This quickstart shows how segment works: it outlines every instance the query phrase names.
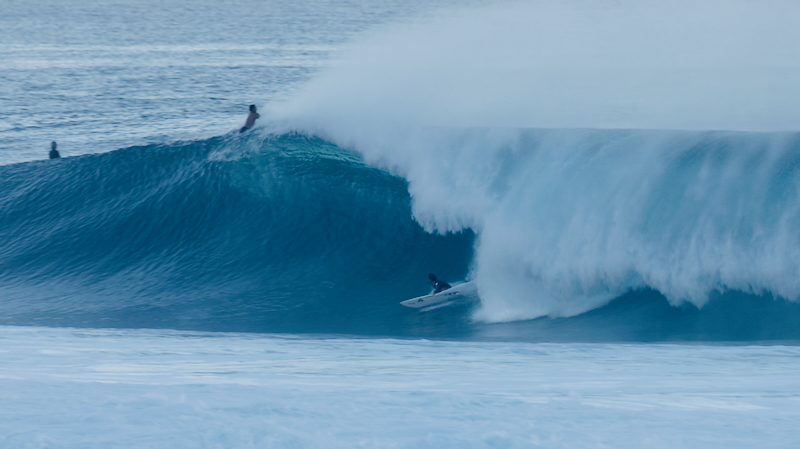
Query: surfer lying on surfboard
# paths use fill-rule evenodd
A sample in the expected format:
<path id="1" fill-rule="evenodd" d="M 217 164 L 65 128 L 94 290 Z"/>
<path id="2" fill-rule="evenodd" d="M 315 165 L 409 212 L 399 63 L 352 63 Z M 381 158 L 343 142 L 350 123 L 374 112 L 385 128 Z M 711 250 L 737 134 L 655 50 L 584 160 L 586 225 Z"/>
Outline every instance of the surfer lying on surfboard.
<path id="1" fill-rule="evenodd" d="M 448 289 L 452 287 L 449 284 L 443 281 L 437 279 L 434 274 L 429 274 L 428 277 L 430 281 L 434 288 L 433 295 Z"/>
<path id="2" fill-rule="evenodd" d="M 437 280 L 433 274 L 429 276 L 430 281 L 434 286 L 434 292 L 426 295 L 402 301 L 400 304 L 406 307 L 415 308 L 421 311 L 425 311 L 454 304 L 464 304 L 478 299 L 476 286 L 474 282 L 470 281 L 459 283 L 451 287 L 448 283 Z"/>

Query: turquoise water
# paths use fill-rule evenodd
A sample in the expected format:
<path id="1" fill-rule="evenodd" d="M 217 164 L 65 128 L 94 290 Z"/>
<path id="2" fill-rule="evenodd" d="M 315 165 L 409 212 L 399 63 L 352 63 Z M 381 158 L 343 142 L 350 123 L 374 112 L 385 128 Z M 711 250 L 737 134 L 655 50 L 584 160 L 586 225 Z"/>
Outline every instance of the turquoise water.
<path id="1" fill-rule="evenodd" d="M 800 9 L 792 2 L 603 2 L 197 1 L 34 1 L 5 1 L 0 7 L 0 393 L 0 446 L 12 448 L 455 447 L 790 447 L 797 438 L 796 344 L 800 337 L 800 182 L 799 47 Z M 424 312 L 401 307 L 399 301 L 428 293 L 430 272 L 449 282 L 474 280 L 478 299 Z M 251 103 L 262 116 L 253 131 L 239 133 Z M 57 140 L 62 159 L 48 161 L 49 142 Z"/>

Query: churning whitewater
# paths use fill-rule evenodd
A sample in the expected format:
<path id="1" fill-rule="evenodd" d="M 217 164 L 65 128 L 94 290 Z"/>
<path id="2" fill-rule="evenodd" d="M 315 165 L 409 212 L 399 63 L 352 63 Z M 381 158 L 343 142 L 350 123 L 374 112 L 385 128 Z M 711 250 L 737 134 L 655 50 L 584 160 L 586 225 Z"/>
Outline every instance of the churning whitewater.
<path id="1" fill-rule="evenodd" d="M 478 283 L 482 304 L 472 318 L 489 322 L 572 316 L 600 307 L 629 292 L 656 291 L 672 305 L 702 306 L 729 291 L 795 303 L 800 296 L 798 137 L 800 126 L 800 47 L 784 45 L 800 38 L 795 22 L 800 12 L 791 2 L 771 1 L 764 6 L 743 2 L 680 2 L 660 3 L 539 2 L 472 9 L 382 31 L 352 47 L 337 65 L 312 81 L 295 97 L 274 107 L 277 129 L 301 129 L 361 154 L 367 162 L 408 180 L 414 219 L 428 231 L 444 234 L 469 230 L 478 234 L 470 274 Z"/>

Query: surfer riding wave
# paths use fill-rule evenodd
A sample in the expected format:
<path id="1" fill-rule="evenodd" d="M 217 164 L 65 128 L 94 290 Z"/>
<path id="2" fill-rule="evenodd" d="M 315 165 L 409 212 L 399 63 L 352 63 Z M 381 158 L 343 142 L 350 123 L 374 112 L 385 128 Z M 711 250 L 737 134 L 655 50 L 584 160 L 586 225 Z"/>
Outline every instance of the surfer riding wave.
<path id="1" fill-rule="evenodd" d="M 448 289 L 452 287 L 449 284 L 443 281 L 437 279 L 434 274 L 429 274 L 428 277 L 430 281 L 434 288 L 433 295 Z"/>

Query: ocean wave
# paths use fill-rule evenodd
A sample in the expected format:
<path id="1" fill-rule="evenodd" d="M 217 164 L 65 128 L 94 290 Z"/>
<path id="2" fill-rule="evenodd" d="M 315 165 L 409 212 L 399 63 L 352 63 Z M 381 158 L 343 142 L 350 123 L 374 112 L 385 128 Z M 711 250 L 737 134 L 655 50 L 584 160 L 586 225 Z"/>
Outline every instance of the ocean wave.
<path id="1" fill-rule="evenodd" d="M 800 136 L 793 133 L 752 133 L 625 130 L 547 130 L 415 128 L 399 133 L 332 126 L 314 129 L 326 138 L 360 151 L 366 161 L 408 179 L 414 218 L 429 232 L 447 233 L 469 228 L 478 234 L 472 273 L 479 286 L 482 305 L 475 318 L 492 322 L 576 315 L 601 306 L 631 290 L 652 289 L 661 292 L 674 306 L 686 302 L 702 307 L 713 292 L 734 290 L 756 295 L 771 294 L 794 301 L 800 297 L 800 224 L 800 164 L 797 156 Z"/>
<path id="2" fill-rule="evenodd" d="M 292 133 L 278 136 L 232 135 L 201 141 L 134 147 L 102 154 L 0 167 L 0 277 L 3 283 L 3 314 L 7 323 L 49 319 L 60 323 L 157 327 L 320 332 L 365 329 L 398 326 L 397 302 L 427 292 L 426 274 L 431 271 L 451 279 L 465 276 L 471 257 L 473 234 L 469 232 L 444 237 L 427 234 L 411 218 L 406 182 L 364 164 L 357 156 L 319 139 Z"/>
<path id="3" fill-rule="evenodd" d="M 414 128 L 403 133 L 315 131 L 233 134 L 206 140 L 126 148 L 114 152 L 0 167 L 0 319 L 3 323 L 218 330 L 554 340 L 773 339 L 798 338 L 798 246 L 800 202 L 800 137 L 795 134 L 621 130 L 571 130 Z M 429 271 L 447 280 L 474 279 L 479 288 L 481 302 L 420 313 L 400 307 L 398 301 L 426 293 Z"/>

